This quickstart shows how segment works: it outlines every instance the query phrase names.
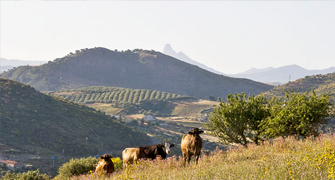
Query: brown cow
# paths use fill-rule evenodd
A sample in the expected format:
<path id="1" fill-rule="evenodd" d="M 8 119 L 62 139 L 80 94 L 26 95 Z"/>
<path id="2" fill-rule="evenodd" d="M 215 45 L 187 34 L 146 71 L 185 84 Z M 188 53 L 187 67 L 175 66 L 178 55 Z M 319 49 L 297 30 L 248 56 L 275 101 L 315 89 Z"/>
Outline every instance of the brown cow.
<path id="1" fill-rule="evenodd" d="M 191 158 L 194 154 L 196 163 L 197 165 L 198 161 L 201 152 L 202 144 L 202 140 L 199 134 L 203 133 L 204 131 L 197 128 L 194 128 L 187 133 L 189 134 L 183 135 L 181 142 L 181 148 L 183 156 L 184 162 L 185 165 L 187 159 L 189 164 L 191 159 Z"/>
<path id="2" fill-rule="evenodd" d="M 170 148 L 174 147 L 174 144 L 167 143 L 161 144 L 160 144 L 145 146 L 133 148 L 126 148 L 122 153 L 123 165 L 124 169 L 128 164 L 132 164 L 133 162 L 138 160 L 141 159 L 154 159 L 158 156 L 161 156 L 162 159 L 165 159 L 168 153 L 169 155 L 170 151 Z"/>
<path id="3" fill-rule="evenodd" d="M 111 155 L 105 154 L 102 156 L 100 156 L 100 160 L 96 166 L 95 174 L 102 173 L 110 174 L 114 172 L 114 165 L 111 159 L 112 158 L 114 157 Z"/>

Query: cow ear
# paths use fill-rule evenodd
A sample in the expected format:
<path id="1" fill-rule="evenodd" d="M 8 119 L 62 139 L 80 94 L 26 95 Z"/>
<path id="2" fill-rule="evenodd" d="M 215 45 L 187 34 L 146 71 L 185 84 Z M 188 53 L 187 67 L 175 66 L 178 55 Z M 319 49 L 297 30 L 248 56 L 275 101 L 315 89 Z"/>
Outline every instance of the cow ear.
<path id="1" fill-rule="evenodd" d="M 172 144 L 171 143 L 170 148 L 175 146 L 173 145 L 175 144 Z"/>
<path id="2" fill-rule="evenodd" d="M 200 129 L 199 132 L 199 134 L 204 133 L 204 131 Z"/>
<path id="3" fill-rule="evenodd" d="M 191 135 L 195 133 L 193 132 L 195 131 L 191 130 L 187 133 L 190 134 L 191 134 Z"/>
<path id="4" fill-rule="evenodd" d="M 104 159 L 104 157 L 102 156 L 100 156 L 100 159 Z"/>

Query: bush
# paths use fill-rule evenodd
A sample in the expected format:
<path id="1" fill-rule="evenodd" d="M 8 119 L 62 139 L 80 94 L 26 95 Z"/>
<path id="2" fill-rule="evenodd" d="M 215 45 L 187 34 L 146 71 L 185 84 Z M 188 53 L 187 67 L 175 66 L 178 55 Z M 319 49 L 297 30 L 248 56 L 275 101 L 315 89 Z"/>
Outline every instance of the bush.
<path id="1" fill-rule="evenodd" d="M 29 171 L 25 173 L 10 173 L 10 171 L 7 171 L 5 175 L 0 179 L 4 180 L 48 180 L 50 179 L 48 175 L 44 174 L 40 174 L 39 170 L 34 170 L 36 171 Z"/>
<path id="2" fill-rule="evenodd" d="M 112 158 L 112 161 L 114 165 L 115 171 L 120 170 L 123 168 L 123 161 L 118 157 L 114 158 Z"/>
<path id="3" fill-rule="evenodd" d="M 86 158 L 76 159 L 71 159 L 69 162 L 65 163 L 59 168 L 58 173 L 59 173 L 57 177 L 59 179 L 66 179 L 71 177 L 75 175 L 76 176 L 82 174 L 86 174 L 90 172 L 91 171 L 93 172 L 95 169 L 94 164 L 98 163 L 98 158 L 90 157 Z"/>

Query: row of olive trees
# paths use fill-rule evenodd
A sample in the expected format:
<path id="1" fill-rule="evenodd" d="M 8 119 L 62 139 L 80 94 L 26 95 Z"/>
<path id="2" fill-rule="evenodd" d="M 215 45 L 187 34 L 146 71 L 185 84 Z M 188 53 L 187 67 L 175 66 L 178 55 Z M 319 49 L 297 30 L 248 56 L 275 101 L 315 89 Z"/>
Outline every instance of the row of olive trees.
<path id="1" fill-rule="evenodd" d="M 302 94 L 289 92 L 286 93 L 286 98 L 280 101 L 276 98 L 269 99 L 262 94 L 255 96 L 251 96 L 247 97 L 245 93 L 232 95 L 228 95 L 226 102 L 219 99 L 220 103 L 211 114 L 209 118 L 209 122 L 204 124 L 212 134 L 216 136 L 224 143 L 237 143 L 247 147 L 247 144 L 252 142 L 258 144 L 267 139 L 281 136 L 284 137 L 293 135 L 300 137 L 317 136 L 320 132 L 319 130 L 321 125 L 327 123 L 327 119 L 330 115 L 332 106 L 328 93 L 318 96 L 313 90 L 310 94 L 306 92 Z"/>
<path id="2" fill-rule="evenodd" d="M 182 97 L 182 95 L 180 95 L 164 92 L 152 90 L 131 89 L 123 88 L 111 88 L 110 91 L 102 92 L 97 92 L 85 91 L 78 93 L 73 93 L 64 95 L 60 95 L 60 96 L 69 100 L 72 101 L 79 103 L 88 103 L 101 102 L 108 103 L 123 102 L 136 104 L 142 101 L 149 100 L 162 100 L 173 99 Z"/>

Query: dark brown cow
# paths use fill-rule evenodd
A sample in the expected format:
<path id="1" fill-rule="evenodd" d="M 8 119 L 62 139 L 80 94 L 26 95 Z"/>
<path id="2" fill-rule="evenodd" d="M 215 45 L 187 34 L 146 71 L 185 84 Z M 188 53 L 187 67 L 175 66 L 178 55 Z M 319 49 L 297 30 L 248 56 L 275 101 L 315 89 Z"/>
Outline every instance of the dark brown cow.
<path id="1" fill-rule="evenodd" d="M 110 174 L 114 172 L 114 165 L 111 159 L 112 158 L 114 157 L 111 155 L 105 154 L 102 156 L 100 156 L 100 160 L 96 166 L 95 174 L 96 172 L 96 174 L 100 173 L 99 174 L 103 173 Z"/>
<path id="2" fill-rule="evenodd" d="M 124 167 L 127 167 L 128 164 L 132 164 L 133 162 L 138 160 L 141 159 L 154 159 L 158 156 L 159 156 L 163 159 L 165 159 L 168 153 L 169 155 L 170 151 L 170 148 L 174 147 L 174 144 L 164 143 L 165 144 L 160 144 L 145 146 L 133 148 L 127 148 L 122 152 L 123 164 Z"/>
<path id="3" fill-rule="evenodd" d="M 184 162 L 185 165 L 187 159 L 189 164 L 190 161 L 192 156 L 193 156 L 194 154 L 196 163 L 198 163 L 198 160 L 201 152 L 202 144 L 202 140 L 199 134 L 203 133 L 204 131 L 197 128 L 194 128 L 187 133 L 189 134 L 183 135 L 181 142 L 181 148 L 183 156 Z"/>

